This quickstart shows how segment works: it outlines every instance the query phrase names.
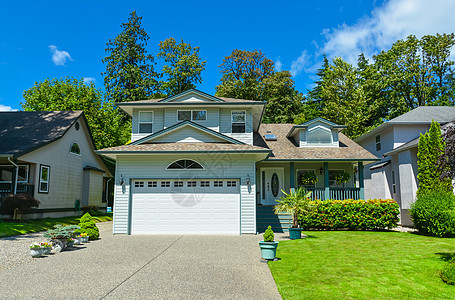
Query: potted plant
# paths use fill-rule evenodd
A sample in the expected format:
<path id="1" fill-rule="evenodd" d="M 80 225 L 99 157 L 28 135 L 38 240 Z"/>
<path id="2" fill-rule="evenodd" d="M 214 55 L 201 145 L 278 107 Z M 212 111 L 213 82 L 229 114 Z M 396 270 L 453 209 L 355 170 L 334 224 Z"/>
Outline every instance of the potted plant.
<path id="1" fill-rule="evenodd" d="M 66 243 L 70 237 L 71 239 L 74 234 L 75 230 L 79 229 L 81 227 L 74 225 L 64 226 L 60 224 L 56 225 L 55 225 L 53 229 L 48 230 L 43 236 L 51 241 L 53 248 L 55 252 L 60 252 L 66 247 Z"/>
<path id="2" fill-rule="evenodd" d="M 51 253 L 52 247 L 52 245 L 46 242 L 41 242 L 40 245 L 42 247 L 43 251 L 43 255 L 47 255 Z"/>
<path id="3" fill-rule="evenodd" d="M 80 220 L 79 227 L 81 228 L 76 231 L 81 234 L 84 233 L 88 234 L 89 240 L 95 240 L 99 239 L 99 230 L 97 227 L 95 222 L 92 217 L 89 213 L 85 213 L 81 218 Z"/>
<path id="4" fill-rule="evenodd" d="M 74 240 L 71 236 L 70 239 L 69 237 L 66 243 L 66 247 L 69 248 L 73 248 L 75 242 L 75 238 Z"/>
<path id="5" fill-rule="evenodd" d="M 292 215 L 293 224 L 289 231 L 290 239 L 300 239 L 302 230 L 299 226 L 298 221 L 298 216 L 301 214 L 307 213 L 312 210 L 313 204 L 311 198 L 311 191 L 307 191 L 302 187 L 296 189 L 291 189 L 289 194 L 282 190 L 284 196 L 280 197 L 280 198 L 274 208 L 275 213 L 287 213 Z"/>
<path id="6" fill-rule="evenodd" d="M 43 254 L 43 249 L 39 243 L 33 242 L 35 243 L 30 244 L 29 249 L 30 247 L 30 254 L 33 258 L 37 258 L 42 256 Z"/>
<path id="7" fill-rule="evenodd" d="M 265 260 L 274 260 L 276 257 L 276 250 L 278 246 L 278 242 L 274 240 L 274 235 L 273 231 L 269 225 L 268 227 L 263 235 L 263 241 L 259 241 L 259 243 L 261 251 L 261 257 Z"/>
<path id="8" fill-rule="evenodd" d="M 336 183 L 339 184 L 344 184 L 348 182 L 349 182 L 350 178 L 350 174 L 344 171 L 340 171 L 342 172 L 337 173 L 335 177 Z"/>
<path id="9" fill-rule="evenodd" d="M 82 237 L 80 235 L 76 235 L 73 239 L 74 239 L 74 245 L 80 245 L 82 242 Z"/>
<path id="10" fill-rule="evenodd" d="M 317 183 L 318 181 L 318 179 L 315 173 L 313 172 L 304 172 L 301 176 L 301 181 L 303 185 L 313 185 Z"/>
<path id="11" fill-rule="evenodd" d="M 88 233 L 82 233 L 80 234 L 81 240 L 82 243 L 87 243 L 89 238 L 87 234 Z"/>

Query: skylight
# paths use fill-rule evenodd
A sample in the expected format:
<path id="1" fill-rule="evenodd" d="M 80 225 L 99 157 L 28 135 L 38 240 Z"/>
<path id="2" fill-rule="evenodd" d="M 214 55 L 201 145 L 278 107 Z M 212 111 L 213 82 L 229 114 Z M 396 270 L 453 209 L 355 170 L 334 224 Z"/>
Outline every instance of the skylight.
<path id="1" fill-rule="evenodd" d="M 276 141 L 277 139 L 275 135 L 273 134 L 265 134 L 265 140 L 270 141 Z"/>

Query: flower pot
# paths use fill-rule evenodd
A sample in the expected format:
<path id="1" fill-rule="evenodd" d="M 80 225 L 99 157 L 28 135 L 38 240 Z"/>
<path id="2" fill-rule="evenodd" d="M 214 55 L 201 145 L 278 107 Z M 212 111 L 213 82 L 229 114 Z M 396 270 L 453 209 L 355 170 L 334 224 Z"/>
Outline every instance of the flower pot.
<path id="1" fill-rule="evenodd" d="M 80 245 L 82 242 L 82 237 L 78 236 L 80 237 L 75 237 L 74 240 L 74 245 Z"/>
<path id="2" fill-rule="evenodd" d="M 47 255 L 51 253 L 52 248 L 50 247 L 41 248 L 43 249 L 43 255 Z"/>
<path id="3" fill-rule="evenodd" d="M 43 254 L 43 248 L 32 248 L 34 249 L 30 249 L 30 254 L 33 258 L 37 258 L 42 256 Z"/>
<path id="4" fill-rule="evenodd" d="M 259 243 L 261 250 L 261 257 L 266 260 L 272 260 L 276 258 L 276 251 L 278 244 L 278 242 L 277 241 L 269 242 L 260 241 Z"/>
<path id="5" fill-rule="evenodd" d="M 301 235 L 302 229 L 300 228 L 289 228 L 289 236 L 291 240 L 297 239 L 301 239 Z"/>
<path id="6" fill-rule="evenodd" d="M 73 248 L 74 244 L 74 241 L 70 242 L 67 242 L 66 247 L 69 248 Z"/>
<path id="7" fill-rule="evenodd" d="M 54 240 L 52 240 L 52 247 L 55 252 L 59 252 L 63 251 L 63 250 L 66 246 L 66 240 L 56 239 Z"/>
<path id="8" fill-rule="evenodd" d="M 81 237 L 82 244 L 83 243 L 88 243 L 89 237 L 87 236 L 85 237 Z"/>

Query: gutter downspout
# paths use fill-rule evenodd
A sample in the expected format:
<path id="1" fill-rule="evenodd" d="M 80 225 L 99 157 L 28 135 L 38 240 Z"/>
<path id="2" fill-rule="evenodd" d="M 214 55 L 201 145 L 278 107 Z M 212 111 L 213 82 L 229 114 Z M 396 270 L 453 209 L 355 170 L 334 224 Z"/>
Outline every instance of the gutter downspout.
<path id="1" fill-rule="evenodd" d="M 109 183 L 112 179 L 112 177 L 110 177 L 106 182 L 106 194 L 105 201 L 106 199 L 106 204 L 108 204 L 108 193 L 109 195 L 108 189 Z"/>
<path id="2" fill-rule="evenodd" d="M 13 194 L 16 194 L 17 190 L 17 185 L 18 171 L 19 167 L 16 163 L 11 160 L 11 157 L 9 157 L 7 158 L 10 163 L 14 166 L 16 170 L 15 172 L 15 176 L 14 185 Z"/>

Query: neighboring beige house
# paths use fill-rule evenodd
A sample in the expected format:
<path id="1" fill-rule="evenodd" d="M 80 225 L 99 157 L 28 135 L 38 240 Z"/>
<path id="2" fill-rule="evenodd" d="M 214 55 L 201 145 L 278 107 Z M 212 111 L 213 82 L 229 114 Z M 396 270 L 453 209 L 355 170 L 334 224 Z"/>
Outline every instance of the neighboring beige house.
<path id="1" fill-rule="evenodd" d="M 0 112 L 0 197 L 10 193 L 30 193 L 41 202 L 40 207 L 24 218 L 57 217 L 77 214 L 80 207 L 89 206 L 106 207 L 106 200 L 103 196 L 107 180 L 111 175 L 99 156 L 94 153 L 95 148 L 86 119 L 82 111 L 60 111 L 46 112 L 39 111 L 35 112 Z"/>
<path id="2" fill-rule="evenodd" d="M 413 225 L 409 213 L 412 204 L 415 200 L 416 192 L 418 187 L 417 172 L 418 174 L 417 161 L 417 157 L 418 139 L 421 133 L 425 133 L 430 127 L 432 120 L 436 121 L 443 125 L 455 119 L 455 107 L 441 106 L 422 106 L 389 121 L 381 125 L 359 137 L 355 141 L 372 153 L 382 158 L 380 162 L 366 166 L 365 171 L 365 198 L 371 198 L 394 199 L 399 203 L 401 212 L 400 221 L 402 225 L 409 226 Z"/>
<path id="3" fill-rule="evenodd" d="M 299 125 L 289 124 L 261 124 L 266 102 L 260 101 L 215 97 L 196 90 L 190 90 L 165 99 L 155 99 L 120 103 L 119 107 L 132 116 L 132 140 L 130 144 L 96 151 L 101 154 L 116 160 L 116 168 L 113 233 L 118 234 L 233 234 L 256 233 L 271 225 L 277 230 L 283 230 L 281 220 L 273 212 L 273 206 L 282 194 L 281 190 L 288 190 L 303 185 L 302 176 L 312 172 L 318 179 L 317 183 L 305 186 L 318 199 L 363 199 L 363 164 L 378 161 L 378 158 L 341 133 L 345 127 L 320 118 Z M 341 172 L 349 174 L 348 182 L 337 185 L 336 178 Z"/>

